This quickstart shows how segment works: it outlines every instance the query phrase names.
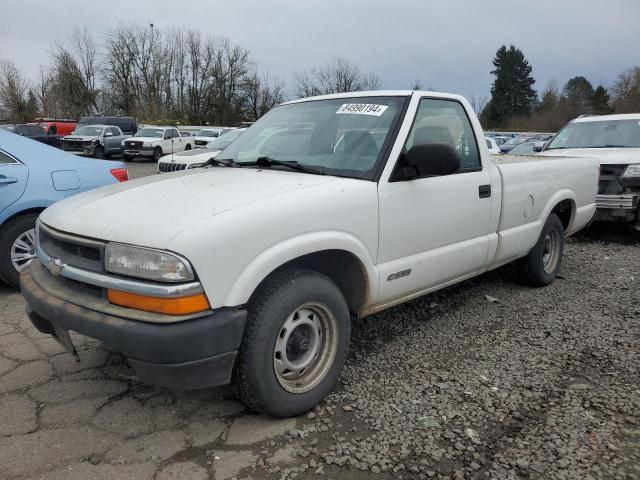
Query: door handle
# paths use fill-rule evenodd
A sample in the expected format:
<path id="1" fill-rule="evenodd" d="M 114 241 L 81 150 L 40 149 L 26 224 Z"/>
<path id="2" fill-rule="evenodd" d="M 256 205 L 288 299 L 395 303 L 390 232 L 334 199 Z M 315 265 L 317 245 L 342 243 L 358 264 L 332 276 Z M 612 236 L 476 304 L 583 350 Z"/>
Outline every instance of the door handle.
<path id="1" fill-rule="evenodd" d="M 491 197 L 491 185 L 489 184 L 487 185 L 480 185 L 478 189 L 479 191 L 479 198 L 487 198 Z"/>
<path id="2" fill-rule="evenodd" d="M 12 177 L 0 176 L 0 185 L 3 185 L 17 183 L 18 179 L 14 177 Z"/>

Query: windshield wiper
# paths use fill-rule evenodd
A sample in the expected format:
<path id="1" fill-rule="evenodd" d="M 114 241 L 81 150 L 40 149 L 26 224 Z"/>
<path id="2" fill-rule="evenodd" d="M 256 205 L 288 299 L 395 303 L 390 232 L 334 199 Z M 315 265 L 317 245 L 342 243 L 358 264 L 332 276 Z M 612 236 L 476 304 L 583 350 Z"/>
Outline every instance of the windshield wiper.
<path id="1" fill-rule="evenodd" d="M 270 167 L 275 165 L 282 166 L 301 172 L 313 174 L 318 175 L 325 175 L 325 172 L 300 164 L 296 161 L 284 161 L 271 158 L 267 156 L 262 156 L 257 158 L 255 162 L 251 162 L 251 164 L 256 166 L 263 167 Z M 242 162 L 243 166 L 247 163 Z"/>
<path id="2" fill-rule="evenodd" d="M 233 159 L 217 159 L 213 157 L 208 160 L 208 161 L 204 163 L 203 167 L 205 167 L 211 165 L 219 165 L 229 167 L 239 167 L 240 165 L 232 160 Z"/>

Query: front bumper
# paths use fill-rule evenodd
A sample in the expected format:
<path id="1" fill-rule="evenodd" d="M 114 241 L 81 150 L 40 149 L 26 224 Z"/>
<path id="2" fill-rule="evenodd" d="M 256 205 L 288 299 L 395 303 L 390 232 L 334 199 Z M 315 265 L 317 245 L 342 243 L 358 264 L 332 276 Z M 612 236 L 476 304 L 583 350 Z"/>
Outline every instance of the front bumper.
<path id="1" fill-rule="evenodd" d="M 638 193 L 634 193 L 616 194 L 597 194 L 596 199 L 597 212 L 595 219 L 599 221 L 637 223 L 639 220 L 638 216 L 640 203 Z"/>
<path id="2" fill-rule="evenodd" d="M 138 148 L 134 147 L 130 147 L 124 146 L 126 147 L 121 147 L 121 154 L 129 156 L 136 156 L 153 157 L 154 153 L 154 147 L 144 147 Z"/>
<path id="3" fill-rule="evenodd" d="M 56 328 L 66 331 L 74 331 L 111 345 L 126 356 L 140 381 L 147 383 L 175 388 L 203 388 L 227 384 L 230 380 L 235 358 L 241 342 L 246 322 L 246 311 L 237 309 L 216 309 L 204 316 L 174 323 L 152 323 L 140 321 L 74 304 L 51 293 L 56 290 L 56 282 L 62 281 L 49 273 L 43 274 L 39 260 L 34 260 L 31 266 L 21 274 L 21 288 L 27 304 L 27 313 L 34 326 L 40 331 L 57 337 Z"/>

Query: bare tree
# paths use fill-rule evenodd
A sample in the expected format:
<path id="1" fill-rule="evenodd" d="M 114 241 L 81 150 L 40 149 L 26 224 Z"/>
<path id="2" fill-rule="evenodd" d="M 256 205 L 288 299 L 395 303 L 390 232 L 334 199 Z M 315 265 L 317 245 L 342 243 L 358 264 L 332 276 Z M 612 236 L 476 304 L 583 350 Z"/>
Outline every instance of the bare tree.
<path id="1" fill-rule="evenodd" d="M 35 85 L 35 93 L 40 109 L 40 111 L 43 117 L 48 117 L 55 116 L 55 105 L 54 82 L 54 78 L 50 70 L 41 65 L 38 79 Z"/>
<path id="2" fill-rule="evenodd" d="M 82 30 L 76 28 L 70 36 L 68 42 L 56 41 L 50 53 L 53 63 L 52 69 L 54 78 L 53 87 L 57 99 L 58 109 L 65 115 L 76 117 L 89 113 L 97 112 L 98 88 L 97 84 L 99 65 L 97 55 L 97 48 L 92 36 L 86 28 Z"/>
<path id="3" fill-rule="evenodd" d="M 29 99 L 29 84 L 26 78 L 17 68 L 13 62 L 5 59 L 0 59 L 0 105 L 5 112 L 9 121 L 16 122 L 24 122 L 33 120 L 33 115 L 36 113 L 32 111 Z"/>
<path id="4" fill-rule="evenodd" d="M 302 72 L 295 75 L 295 88 L 296 94 L 300 97 L 334 93 L 347 92 L 363 90 L 373 90 L 379 88 L 380 80 L 374 73 L 370 73 L 363 75 L 359 67 L 342 57 L 338 57 L 317 68 L 312 69 L 308 72 Z"/>
<path id="5" fill-rule="evenodd" d="M 413 83 L 411 89 L 414 90 L 422 90 L 423 88 L 423 86 L 421 80 L 418 78 L 416 78 Z"/>
<path id="6" fill-rule="evenodd" d="M 255 121 L 275 106 L 284 101 L 284 87 L 282 83 L 276 79 L 270 78 L 268 74 L 260 76 L 256 70 L 245 77 L 244 92 L 245 101 L 246 103 L 245 114 L 248 120 Z"/>
<path id="7" fill-rule="evenodd" d="M 613 104 L 615 111 L 619 113 L 634 113 L 640 111 L 640 66 L 636 66 L 620 74 L 611 88 Z"/>
<path id="8" fill-rule="evenodd" d="M 483 112 L 485 107 L 488 102 L 488 95 L 481 95 L 471 94 L 469 98 L 471 104 L 474 111 L 478 115 Z"/>
<path id="9" fill-rule="evenodd" d="M 133 27 L 121 24 L 108 31 L 105 36 L 105 42 L 102 75 L 106 88 L 109 102 L 109 112 L 116 113 L 136 114 L 138 109 L 135 64 L 135 54 L 137 54 L 136 36 Z"/>

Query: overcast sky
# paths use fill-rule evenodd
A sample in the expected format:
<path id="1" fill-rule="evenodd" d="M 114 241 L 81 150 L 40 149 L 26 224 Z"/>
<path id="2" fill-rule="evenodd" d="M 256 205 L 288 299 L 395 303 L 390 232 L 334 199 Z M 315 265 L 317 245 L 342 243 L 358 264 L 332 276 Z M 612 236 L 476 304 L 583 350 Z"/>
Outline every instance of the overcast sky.
<path id="1" fill-rule="evenodd" d="M 55 38 L 64 38 L 75 26 L 86 26 L 99 38 L 119 21 L 153 22 L 157 28 L 180 27 L 196 29 L 208 34 L 223 35 L 249 50 L 260 69 L 278 77 L 291 87 L 293 74 L 323 63 L 337 56 L 342 56 L 357 64 L 364 71 L 372 71 L 380 77 L 383 88 L 409 88 L 418 77 L 424 88 L 470 95 L 488 95 L 491 82 L 491 61 L 500 44 L 513 44 L 521 49 L 533 67 L 536 89 L 541 90 L 552 77 L 562 84 L 574 75 L 584 75 L 594 84 L 610 85 L 621 71 L 640 63 L 640 0 L 609 0 L 603 3 L 591 0 L 448 0 L 435 2 L 423 0 L 215 0 L 156 1 L 130 0 L 89 1 L 1 0 L 0 5 L 0 57 L 10 58 L 28 76 L 35 77 L 41 65 L 48 64 L 48 50 Z"/>

